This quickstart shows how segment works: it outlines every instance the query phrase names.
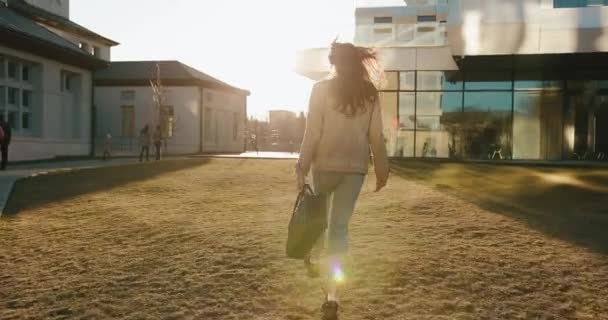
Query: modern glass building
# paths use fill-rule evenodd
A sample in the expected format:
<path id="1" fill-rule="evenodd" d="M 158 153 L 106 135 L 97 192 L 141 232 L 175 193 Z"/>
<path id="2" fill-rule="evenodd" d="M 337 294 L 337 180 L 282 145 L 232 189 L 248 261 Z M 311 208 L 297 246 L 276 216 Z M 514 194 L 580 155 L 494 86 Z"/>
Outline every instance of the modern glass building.
<path id="1" fill-rule="evenodd" d="M 587 153 L 587 158 L 608 152 L 608 55 L 601 54 L 537 56 L 500 56 L 468 57 L 458 61 L 460 71 L 444 71 L 404 70 L 387 72 L 387 82 L 380 94 L 385 122 L 385 133 L 389 154 L 398 157 L 469 159 L 495 159 L 556 160 L 582 157 Z"/>
<path id="2" fill-rule="evenodd" d="M 386 83 L 380 92 L 388 152 L 392 157 L 423 158 L 517 160 L 608 159 L 608 9 L 606 1 L 513 0 L 448 0 L 444 1 L 407 1 L 409 5 L 394 7 L 362 7 L 357 9 L 357 43 L 370 46 L 376 42 L 386 70 Z M 330 66 L 319 61 L 326 58 L 327 50 L 315 49 L 305 53 L 300 72 L 313 78 L 319 78 Z M 414 39 L 400 42 L 403 35 L 399 30 L 413 30 Z"/>

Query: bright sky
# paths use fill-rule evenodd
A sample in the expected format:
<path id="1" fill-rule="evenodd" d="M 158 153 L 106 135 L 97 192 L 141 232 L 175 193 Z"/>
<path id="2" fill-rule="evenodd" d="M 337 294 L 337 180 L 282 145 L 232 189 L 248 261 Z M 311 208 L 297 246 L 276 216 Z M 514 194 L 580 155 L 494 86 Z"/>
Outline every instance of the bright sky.
<path id="1" fill-rule="evenodd" d="M 252 91 L 248 101 L 249 114 L 266 119 L 268 110 L 283 109 L 298 111 L 305 111 L 312 81 L 295 73 L 295 55 L 298 49 L 327 46 L 337 36 L 346 41 L 352 41 L 354 29 L 354 0 L 139 0 L 107 0 L 101 1 L 71 0 L 71 19 L 121 44 L 112 50 L 112 60 L 178 60 L 233 85 Z"/>

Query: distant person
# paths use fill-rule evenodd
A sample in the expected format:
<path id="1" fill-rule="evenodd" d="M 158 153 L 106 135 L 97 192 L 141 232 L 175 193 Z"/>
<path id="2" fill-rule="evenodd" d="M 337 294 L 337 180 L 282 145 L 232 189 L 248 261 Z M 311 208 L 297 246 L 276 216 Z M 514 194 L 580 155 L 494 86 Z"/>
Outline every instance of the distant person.
<path id="1" fill-rule="evenodd" d="M 254 134 L 252 134 L 251 138 L 253 147 L 256 153 L 256 155 L 259 154 L 258 140 L 256 135 Z"/>
<path id="2" fill-rule="evenodd" d="M 140 132 L 139 143 L 140 141 L 141 148 L 140 152 L 139 161 L 142 162 L 143 160 L 144 152 L 146 161 L 149 161 L 149 151 L 151 143 L 151 136 L 149 131 L 149 127 L 147 124 Z"/>
<path id="3" fill-rule="evenodd" d="M 0 118 L 0 145 L 1 159 L 0 170 L 6 170 L 8 159 L 8 152 L 9 146 L 11 142 L 12 137 L 12 133 L 11 126 L 5 121 L 3 115 Z"/>
<path id="4" fill-rule="evenodd" d="M 161 160 L 161 154 L 162 136 L 161 127 L 158 125 L 155 130 L 153 136 L 153 140 L 155 148 L 155 152 L 156 160 Z"/>
<path id="5" fill-rule="evenodd" d="M 382 117 L 377 86 L 370 81 L 375 78 L 369 73 L 380 70 L 372 67 L 377 66 L 375 53 L 370 49 L 355 46 L 349 43 L 332 43 L 329 60 L 336 73 L 330 79 L 315 83 L 311 94 L 308 119 L 296 169 L 298 190 L 303 190 L 307 176 L 311 171 L 313 179 L 313 188 L 316 194 L 327 194 L 332 200 L 327 233 L 328 257 L 326 293 L 325 301 L 321 308 L 323 319 L 336 319 L 338 311 L 338 286 L 344 279 L 342 264 L 348 248 L 348 225 L 365 178 L 368 172 L 370 149 L 373 155 L 376 178 L 376 191 L 380 191 L 387 183 L 389 171 L 387 151 L 384 143 Z M 317 269 L 313 256 L 310 253 L 304 262 L 308 269 Z"/>
<path id="6" fill-rule="evenodd" d="M 103 160 L 109 160 L 111 157 L 111 150 L 112 140 L 112 136 L 108 133 L 105 138 L 104 143 Z"/>

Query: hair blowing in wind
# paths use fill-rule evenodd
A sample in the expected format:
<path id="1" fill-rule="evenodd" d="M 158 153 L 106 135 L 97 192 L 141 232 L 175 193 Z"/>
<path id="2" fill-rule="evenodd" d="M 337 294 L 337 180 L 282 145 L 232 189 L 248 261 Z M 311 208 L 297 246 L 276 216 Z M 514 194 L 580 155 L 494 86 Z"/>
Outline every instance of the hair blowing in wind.
<path id="1" fill-rule="evenodd" d="M 367 106 L 378 99 L 378 87 L 382 77 L 382 71 L 378 63 L 376 52 L 372 49 L 364 47 L 359 47 L 349 43 L 345 43 L 333 42 L 331 48 L 329 59 L 334 68 L 334 74 L 332 78 L 332 83 L 338 99 L 337 110 L 348 116 L 353 116 L 367 111 Z"/>

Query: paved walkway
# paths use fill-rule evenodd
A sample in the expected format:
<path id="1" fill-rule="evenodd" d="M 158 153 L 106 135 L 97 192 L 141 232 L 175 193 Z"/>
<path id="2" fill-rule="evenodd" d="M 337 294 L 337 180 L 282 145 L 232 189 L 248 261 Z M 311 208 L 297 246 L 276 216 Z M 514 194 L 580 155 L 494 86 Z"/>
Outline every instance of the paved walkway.
<path id="1" fill-rule="evenodd" d="M 299 153 L 279 152 L 274 152 L 262 151 L 258 152 L 253 151 L 249 151 L 239 154 L 218 154 L 198 155 L 194 157 L 202 157 L 225 158 L 241 158 L 262 159 L 296 159 L 299 157 Z"/>
<path id="2" fill-rule="evenodd" d="M 8 171 L 0 171 L 0 216 L 2 215 L 9 196 L 16 181 L 23 178 L 44 174 L 51 172 L 64 171 L 78 169 L 103 167 L 123 165 L 137 162 L 137 159 L 133 158 L 119 158 L 109 161 L 105 161 L 93 159 L 89 160 L 63 161 L 54 161 L 24 164 L 9 165 Z"/>

